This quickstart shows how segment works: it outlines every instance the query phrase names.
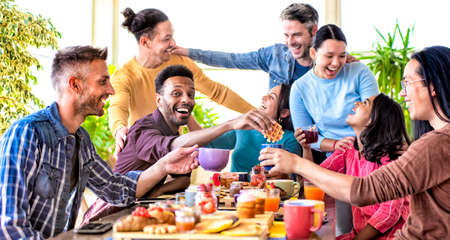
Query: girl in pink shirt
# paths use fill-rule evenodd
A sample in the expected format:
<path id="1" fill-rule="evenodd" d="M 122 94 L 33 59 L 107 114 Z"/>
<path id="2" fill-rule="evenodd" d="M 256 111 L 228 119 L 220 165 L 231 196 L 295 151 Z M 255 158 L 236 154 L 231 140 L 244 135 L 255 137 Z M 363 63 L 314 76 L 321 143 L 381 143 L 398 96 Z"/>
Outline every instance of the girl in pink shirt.
<path id="1" fill-rule="evenodd" d="M 356 102 L 353 110 L 354 114 L 349 114 L 346 121 L 355 131 L 357 141 L 352 144 L 338 144 L 345 147 L 338 149 L 320 165 L 324 168 L 349 175 L 360 177 L 367 176 L 372 172 L 398 158 L 401 154 L 403 147 L 410 144 L 409 138 L 406 132 L 405 123 L 402 109 L 400 105 L 384 94 L 380 94 L 369 98 L 363 102 Z M 395 200 L 363 207 L 358 207 L 352 206 L 353 222 L 353 231 L 340 236 L 336 239 L 393 239 L 396 231 L 402 227 L 406 220 L 409 213 L 409 198 L 407 197 Z M 297 129 L 296 135 L 303 148 L 304 158 L 312 159 L 310 146 L 305 143 L 304 135 L 300 129 Z M 341 141 L 345 143 L 353 142 L 350 136 Z"/>

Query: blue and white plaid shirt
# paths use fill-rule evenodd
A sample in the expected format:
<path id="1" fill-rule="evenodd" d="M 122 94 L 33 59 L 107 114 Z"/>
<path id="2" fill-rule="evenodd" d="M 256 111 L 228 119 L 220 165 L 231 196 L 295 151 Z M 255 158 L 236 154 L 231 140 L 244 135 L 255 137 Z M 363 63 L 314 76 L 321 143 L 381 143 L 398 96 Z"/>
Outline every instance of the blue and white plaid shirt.
<path id="1" fill-rule="evenodd" d="M 87 187 L 94 191 L 99 197 L 110 203 L 120 206 L 131 204 L 135 199 L 136 182 L 140 172 L 129 172 L 126 176 L 113 173 L 109 166 L 98 156 L 87 132 L 81 127 L 76 131 L 76 137 L 70 134 L 62 124 L 56 103 L 14 123 L 5 133 L 0 140 L 0 189 L 1 193 L 0 210 L 0 239 L 38 239 L 51 237 L 74 227 L 83 191 Z M 76 138 L 79 139 L 78 161 L 79 167 L 78 177 L 75 187 L 71 190 L 72 159 L 76 146 Z"/>

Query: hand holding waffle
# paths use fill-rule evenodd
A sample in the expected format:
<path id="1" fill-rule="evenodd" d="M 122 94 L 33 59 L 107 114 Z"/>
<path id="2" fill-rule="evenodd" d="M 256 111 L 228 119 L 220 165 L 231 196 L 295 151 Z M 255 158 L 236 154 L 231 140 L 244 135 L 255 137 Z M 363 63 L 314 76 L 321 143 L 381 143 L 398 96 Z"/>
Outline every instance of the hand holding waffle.
<path id="1" fill-rule="evenodd" d="M 275 121 L 273 120 L 262 112 L 258 110 L 252 110 L 248 112 L 233 120 L 232 121 L 232 128 L 236 130 L 237 129 L 255 129 L 261 132 L 270 131 Z"/>
<path id="2" fill-rule="evenodd" d="M 274 122 L 272 126 L 271 130 L 263 132 L 264 137 L 266 138 L 268 142 L 276 142 L 282 139 L 284 132 L 281 126 L 281 125 L 276 122 Z"/>

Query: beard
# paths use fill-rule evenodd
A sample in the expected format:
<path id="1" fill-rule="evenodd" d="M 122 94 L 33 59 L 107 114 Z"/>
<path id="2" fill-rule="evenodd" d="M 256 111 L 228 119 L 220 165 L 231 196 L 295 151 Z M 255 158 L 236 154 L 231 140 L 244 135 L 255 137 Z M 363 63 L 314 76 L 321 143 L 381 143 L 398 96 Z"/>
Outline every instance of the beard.
<path id="1" fill-rule="evenodd" d="M 303 51 L 297 56 L 294 58 L 299 59 L 309 58 L 310 54 L 309 56 L 309 51 L 312 45 L 311 44 L 307 45 L 301 44 L 299 43 L 297 44 L 289 46 L 292 48 L 297 48 L 298 46 L 303 47 Z"/>
<path id="2" fill-rule="evenodd" d="M 177 128 L 181 126 L 186 125 L 190 116 L 192 112 L 193 106 L 189 104 L 182 104 L 181 107 L 187 108 L 189 111 L 188 117 L 184 118 L 185 117 L 178 117 L 178 112 L 177 114 L 176 108 L 180 105 L 171 107 L 167 104 L 165 100 L 162 100 L 162 103 L 159 107 L 160 111 L 168 123 L 168 124 L 173 126 Z"/>
<path id="3" fill-rule="evenodd" d="M 86 96 L 88 95 L 83 93 L 81 97 L 80 98 L 81 100 L 77 107 L 75 108 L 77 112 L 81 113 L 82 115 L 86 117 L 90 115 L 101 116 L 104 114 L 104 108 L 99 106 L 102 101 L 100 100 L 105 96 L 98 97 L 98 98 L 94 96 Z"/>

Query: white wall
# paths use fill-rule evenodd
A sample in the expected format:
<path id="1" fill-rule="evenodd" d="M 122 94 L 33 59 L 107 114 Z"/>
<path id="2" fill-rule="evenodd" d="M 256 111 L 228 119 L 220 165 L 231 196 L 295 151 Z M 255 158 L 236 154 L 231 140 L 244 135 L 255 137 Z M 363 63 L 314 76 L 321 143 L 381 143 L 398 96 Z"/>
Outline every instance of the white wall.
<path id="1" fill-rule="evenodd" d="M 282 43 L 284 40 L 280 18 L 281 11 L 294 1 L 282 0 L 200 0 L 190 1 L 160 0 L 146 1 L 122 0 L 119 7 L 121 11 L 127 7 L 131 8 L 136 12 L 146 8 L 158 8 L 167 14 L 174 28 L 175 34 L 174 38 L 179 46 L 231 52 L 247 52 L 276 43 Z M 206 75 L 215 81 L 225 84 L 255 106 L 260 106 L 260 97 L 268 91 L 268 74 L 262 71 L 246 71 L 238 70 L 211 71 L 205 70 Z M 119 33 L 119 64 L 123 64 L 136 54 L 136 42 L 133 35 L 123 29 Z M 238 115 L 238 114 L 214 103 L 210 103 L 222 117 L 221 121 L 226 120 Z M 325 16 L 325 1 L 321 0 L 303 1 L 311 4 L 319 11 L 319 15 Z M 124 22 L 121 14 L 119 22 Z"/>
<path id="2" fill-rule="evenodd" d="M 450 33 L 449 29 L 450 19 L 450 1 L 446 0 L 430 0 L 426 1 L 420 0 L 378 0 L 374 1 L 350 0 L 342 0 L 342 27 L 347 39 L 350 50 L 355 51 L 370 50 L 373 44 L 377 39 L 376 26 L 384 35 L 388 32 L 393 32 L 397 19 L 402 30 L 404 30 L 415 25 L 415 29 L 411 37 L 411 42 L 410 46 L 416 47 L 416 51 L 428 46 L 437 45 L 450 46 Z"/>
<path id="3" fill-rule="evenodd" d="M 25 0 L 17 0 L 16 3 L 22 10 L 36 14 L 34 15 L 40 14 L 47 18 L 50 18 L 52 23 L 61 34 L 62 38 L 58 42 L 59 48 L 75 45 L 86 45 L 91 44 L 91 0 L 85 0 L 70 1 L 64 0 L 59 1 L 49 0 L 41 0 L 37 1 Z M 37 57 L 43 67 L 43 71 L 34 71 L 39 83 L 33 87 L 33 93 L 47 105 L 48 105 L 56 99 L 56 94 L 51 84 L 50 75 L 52 61 L 55 51 L 49 48 L 47 49 L 30 49 L 31 53 L 36 57 Z"/>

